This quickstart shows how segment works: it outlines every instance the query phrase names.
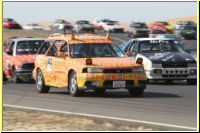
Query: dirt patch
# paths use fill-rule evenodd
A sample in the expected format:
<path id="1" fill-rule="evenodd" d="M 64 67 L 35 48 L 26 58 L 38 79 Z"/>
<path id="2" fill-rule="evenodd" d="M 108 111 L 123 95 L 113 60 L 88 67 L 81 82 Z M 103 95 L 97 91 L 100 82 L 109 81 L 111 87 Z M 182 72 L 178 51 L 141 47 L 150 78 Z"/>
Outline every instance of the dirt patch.
<path id="1" fill-rule="evenodd" d="M 162 130 L 159 128 L 157 128 L 139 124 L 137 123 L 133 123 L 121 121 L 111 120 L 96 118 L 87 117 L 71 115 L 52 113 L 38 111 L 26 110 L 19 109 L 7 107 L 3 107 L 3 130 L 6 131 L 37 131 L 143 131 Z"/>
<path id="2" fill-rule="evenodd" d="M 18 30 L 3 30 L 3 43 L 10 39 L 10 38 L 15 37 L 21 38 L 22 37 L 30 37 L 41 38 L 45 38 L 49 36 L 50 35 L 46 33 L 42 33 L 38 31 L 37 32 L 35 31 Z"/>

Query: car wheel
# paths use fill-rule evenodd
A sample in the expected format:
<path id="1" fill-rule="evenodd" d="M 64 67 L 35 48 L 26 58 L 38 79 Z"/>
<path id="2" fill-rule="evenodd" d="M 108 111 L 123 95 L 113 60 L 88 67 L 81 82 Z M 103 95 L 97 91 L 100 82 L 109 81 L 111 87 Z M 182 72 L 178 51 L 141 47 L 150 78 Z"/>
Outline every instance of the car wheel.
<path id="1" fill-rule="evenodd" d="M 188 79 L 187 82 L 189 85 L 196 85 L 197 83 L 197 79 Z"/>
<path id="2" fill-rule="evenodd" d="M 39 70 L 41 69 L 37 70 L 36 81 L 36 88 L 39 93 L 48 93 L 50 89 L 50 87 L 45 85 L 43 76 L 41 70 Z"/>
<path id="3" fill-rule="evenodd" d="M 99 96 L 104 96 L 106 91 L 107 90 L 103 88 L 101 89 L 97 89 L 95 90 L 95 94 Z"/>
<path id="4" fill-rule="evenodd" d="M 23 82 L 22 79 L 19 78 L 16 72 L 16 69 L 14 67 L 13 76 L 13 82 L 17 84 L 18 83 L 22 83 Z"/>
<path id="5" fill-rule="evenodd" d="M 74 71 L 70 74 L 69 85 L 69 92 L 71 96 L 75 97 L 80 95 L 80 90 L 78 90 L 78 86 L 77 82 L 76 73 Z"/>
<path id="6" fill-rule="evenodd" d="M 142 88 L 132 88 L 128 89 L 129 93 L 132 97 L 141 97 L 143 95 L 144 89 Z"/>

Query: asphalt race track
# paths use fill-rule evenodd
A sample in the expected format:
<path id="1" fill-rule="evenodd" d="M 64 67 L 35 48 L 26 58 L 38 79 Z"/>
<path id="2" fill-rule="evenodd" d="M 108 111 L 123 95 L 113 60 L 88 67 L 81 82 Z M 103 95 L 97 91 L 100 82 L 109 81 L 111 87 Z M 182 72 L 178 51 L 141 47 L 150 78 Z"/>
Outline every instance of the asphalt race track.
<path id="1" fill-rule="evenodd" d="M 54 110 L 75 112 L 76 113 L 82 113 L 94 115 L 98 115 L 114 117 L 137 120 L 153 122 L 159 123 L 170 124 L 180 126 L 190 127 L 195 129 L 197 126 L 197 85 L 188 85 L 183 81 L 178 81 L 170 85 L 165 84 L 160 82 L 155 82 L 148 84 L 144 94 L 142 98 L 136 98 L 130 97 L 128 91 L 124 89 L 109 91 L 107 91 L 105 96 L 101 97 L 96 96 L 92 91 L 85 92 L 82 97 L 72 97 L 68 94 L 67 89 L 57 88 L 52 88 L 48 94 L 40 94 L 36 92 L 35 85 L 34 83 L 25 83 L 21 84 L 7 83 L 3 85 L 3 104 L 21 106 L 38 108 Z M 195 51 L 197 43 L 196 40 L 188 40 L 183 42 L 187 45 L 187 49 L 189 49 L 196 53 Z M 115 34 L 112 36 L 121 40 L 121 41 L 125 41 L 129 39 L 126 34 Z"/>

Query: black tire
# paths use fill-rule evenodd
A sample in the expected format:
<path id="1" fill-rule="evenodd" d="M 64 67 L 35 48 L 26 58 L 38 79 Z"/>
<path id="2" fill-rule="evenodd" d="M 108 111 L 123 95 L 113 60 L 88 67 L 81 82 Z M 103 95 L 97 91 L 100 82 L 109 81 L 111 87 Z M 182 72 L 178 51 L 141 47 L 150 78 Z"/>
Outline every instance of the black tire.
<path id="1" fill-rule="evenodd" d="M 189 85 L 196 85 L 197 83 L 197 79 L 188 79 L 187 82 Z"/>
<path id="2" fill-rule="evenodd" d="M 22 80 L 22 79 L 19 78 L 16 72 L 16 69 L 14 67 L 13 74 L 13 82 L 17 84 L 20 83 L 24 82 Z"/>
<path id="3" fill-rule="evenodd" d="M 37 69 L 36 82 L 36 88 L 39 93 L 48 93 L 50 89 L 50 87 L 45 85 L 45 84 L 44 80 L 43 75 L 40 69 L 38 71 Z"/>
<path id="4" fill-rule="evenodd" d="M 101 89 L 97 89 L 95 90 L 95 94 L 99 96 L 104 96 L 106 91 L 107 90 L 103 88 Z"/>
<path id="5" fill-rule="evenodd" d="M 71 72 L 69 80 L 69 91 L 70 95 L 74 97 L 79 96 L 81 92 L 80 91 L 79 89 L 78 91 L 78 86 L 77 81 L 76 74 L 73 70 L 73 72 Z"/>
<path id="6" fill-rule="evenodd" d="M 7 79 L 5 73 L 3 71 L 3 82 L 5 82 L 9 79 Z"/>
<path id="7" fill-rule="evenodd" d="M 129 93 L 132 97 L 141 97 L 143 95 L 144 89 L 142 88 L 132 88 L 128 89 Z"/>

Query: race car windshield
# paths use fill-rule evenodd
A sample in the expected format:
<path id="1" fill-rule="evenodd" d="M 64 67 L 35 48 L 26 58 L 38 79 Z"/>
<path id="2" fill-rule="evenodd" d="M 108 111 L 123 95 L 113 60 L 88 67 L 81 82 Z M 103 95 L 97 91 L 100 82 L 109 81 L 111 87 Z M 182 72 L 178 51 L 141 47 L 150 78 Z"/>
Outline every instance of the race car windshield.
<path id="1" fill-rule="evenodd" d="M 158 53 L 173 52 L 177 52 L 181 53 L 184 52 L 184 51 L 181 46 L 180 44 L 176 43 L 176 41 L 170 40 L 149 40 L 151 41 L 147 40 L 149 41 L 143 41 L 139 43 L 139 53 Z"/>
<path id="2" fill-rule="evenodd" d="M 36 54 L 36 53 L 42 44 L 43 44 L 44 40 L 32 40 L 30 41 L 19 41 L 16 48 L 16 53 L 17 55 L 28 54 Z"/>
<path id="3" fill-rule="evenodd" d="M 166 25 L 164 26 L 169 25 L 167 22 L 158 22 L 158 24 L 162 25 Z"/>
<path id="4" fill-rule="evenodd" d="M 135 23 L 131 25 L 131 27 L 136 28 L 147 28 L 146 24 L 142 23 Z"/>
<path id="5" fill-rule="evenodd" d="M 70 45 L 70 56 L 73 58 L 89 58 L 106 57 L 124 57 L 125 55 L 119 47 L 115 44 L 106 44 L 108 43 L 97 44 L 93 43 L 95 44 L 74 44 Z"/>
<path id="6" fill-rule="evenodd" d="M 89 21 L 77 21 L 77 24 L 89 24 Z"/>

